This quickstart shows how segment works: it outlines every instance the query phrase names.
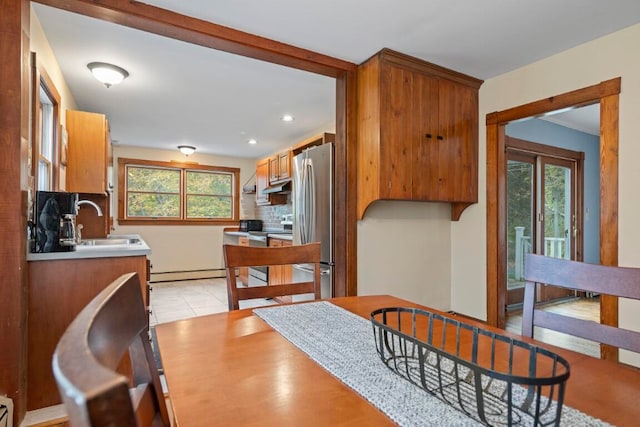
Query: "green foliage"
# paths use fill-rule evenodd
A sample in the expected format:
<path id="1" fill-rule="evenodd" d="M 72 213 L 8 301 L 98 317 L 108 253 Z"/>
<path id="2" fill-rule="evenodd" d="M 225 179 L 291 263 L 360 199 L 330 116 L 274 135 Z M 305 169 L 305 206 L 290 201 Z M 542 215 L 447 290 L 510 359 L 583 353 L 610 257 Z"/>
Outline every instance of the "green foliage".
<path id="1" fill-rule="evenodd" d="M 234 175 L 226 172 L 216 172 L 137 166 L 128 166 L 127 171 L 127 217 L 181 218 L 181 197 L 186 198 L 186 218 L 200 218 L 223 219 L 233 217 L 233 201 Z M 181 175 L 185 173 L 186 193 L 181 189 Z"/>
<path id="2" fill-rule="evenodd" d="M 163 194 L 133 193 L 128 193 L 127 213 L 128 217 L 151 217 L 180 218 L 180 199 L 179 195 Z"/>
<path id="3" fill-rule="evenodd" d="M 187 183 L 187 193 L 190 194 L 217 195 L 231 195 L 232 191 L 233 177 L 231 174 L 216 173 L 197 171 L 186 171 Z"/>
<path id="4" fill-rule="evenodd" d="M 570 218 L 565 218 L 565 205 L 566 201 L 565 193 L 566 187 L 569 183 L 566 178 L 566 167 L 547 164 L 545 167 L 545 236 L 550 237 L 565 237 L 565 230 L 569 230 L 569 222 Z"/>
<path id="5" fill-rule="evenodd" d="M 507 235 L 508 245 L 515 245 L 515 227 L 520 226 L 525 227 L 524 236 L 531 236 L 531 227 L 534 214 L 533 209 L 532 193 L 533 189 L 532 183 L 533 177 L 533 164 L 524 162 L 509 160 L 507 166 L 507 204 L 508 214 Z M 514 254 L 509 254 L 511 259 Z"/>
<path id="6" fill-rule="evenodd" d="M 127 169 L 127 187 L 129 191 L 136 192 L 171 193 L 180 193 L 180 177 L 181 171 L 178 169 L 166 169 L 128 166 Z"/>
<path id="7" fill-rule="evenodd" d="M 189 195 L 187 198 L 187 218 L 230 218 L 232 215 L 232 197 L 210 196 L 197 196 Z"/>

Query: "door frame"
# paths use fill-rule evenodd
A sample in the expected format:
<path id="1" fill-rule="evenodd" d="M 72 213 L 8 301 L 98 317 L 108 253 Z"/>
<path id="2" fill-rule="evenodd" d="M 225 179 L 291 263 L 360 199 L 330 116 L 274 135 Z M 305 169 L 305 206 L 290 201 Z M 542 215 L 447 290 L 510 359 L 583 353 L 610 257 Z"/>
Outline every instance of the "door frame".
<path id="1" fill-rule="evenodd" d="M 506 301 L 506 196 L 505 126 L 510 122 L 527 118 L 540 116 L 546 113 L 567 108 L 574 108 L 600 103 L 600 262 L 604 265 L 618 266 L 618 133 L 619 99 L 621 88 L 621 78 L 617 77 L 591 86 L 486 115 L 486 135 L 487 169 L 486 173 L 487 221 L 487 321 L 490 325 L 504 328 L 506 321 L 504 308 Z M 601 296 L 601 323 L 618 327 L 618 298 L 610 296 Z M 602 359 L 618 361 L 618 349 L 608 346 L 603 346 L 601 352 Z"/>
<path id="2" fill-rule="evenodd" d="M 335 296 L 352 296 L 357 294 L 357 255 L 356 178 L 356 104 L 357 64 L 234 29 L 139 2 L 124 2 L 117 0 L 103 0 L 99 2 L 88 0 L 31 0 L 38 3 L 175 39 L 218 50 L 335 78 L 336 86 L 335 173 L 335 235 L 342 237 L 334 242 L 335 270 L 334 290 Z"/>

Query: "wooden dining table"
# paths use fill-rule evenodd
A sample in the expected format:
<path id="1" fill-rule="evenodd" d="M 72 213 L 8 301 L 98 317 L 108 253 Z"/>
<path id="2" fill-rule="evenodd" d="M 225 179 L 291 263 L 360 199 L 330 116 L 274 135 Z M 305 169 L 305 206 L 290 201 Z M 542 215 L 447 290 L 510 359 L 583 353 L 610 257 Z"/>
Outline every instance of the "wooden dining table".
<path id="1" fill-rule="evenodd" d="M 159 324 L 155 328 L 161 361 L 168 388 L 170 402 L 177 426 L 186 427 L 220 425 L 394 425 L 392 420 L 293 345 L 249 309 L 245 309 Z M 572 368 L 565 395 L 565 405 L 615 425 L 625 426 L 638 425 L 640 421 L 640 370 L 538 342 L 458 316 L 457 320 L 481 326 L 549 349 L 566 359 Z M 368 319 L 372 311 L 382 307 L 417 307 L 448 315 L 393 296 L 360 296 L 330 299 L 331 303 Z"/>

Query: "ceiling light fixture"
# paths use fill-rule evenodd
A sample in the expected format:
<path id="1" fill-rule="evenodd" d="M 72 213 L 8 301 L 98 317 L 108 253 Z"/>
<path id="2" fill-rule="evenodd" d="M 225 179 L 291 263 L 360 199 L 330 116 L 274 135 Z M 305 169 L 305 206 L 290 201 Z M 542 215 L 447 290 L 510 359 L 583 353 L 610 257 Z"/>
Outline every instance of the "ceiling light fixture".
<path id="1" fill-rule="evenodd" d="M 281 117 L 282 121 L 286 122 L 290 122 L 294 120 L 294 118 L 293 116 L 289 114 L 286 114 Z"/>
<path id="2" fill-rule="evenodd" d="M 93 62 L 86 65 L 96 79 L 102 83 L 108 88 L 121 82 L 130 75 L 125 69 L 124 69 L 115 65 L 101 62 Z"/>
<path id="3" fill-rule="evenodd" d="M 179 145 L 178 148 L 185 156 L 188 156 L 194 153 L 196 149 L 194 146 L 184 145 Z"/>
<path id="4" fill-rule="evenodd" d="M 255 139 L 252 139 L 248 140 L 248 143 L 252 145 L 253 145 L 257 144 L 257 140 Z"/>

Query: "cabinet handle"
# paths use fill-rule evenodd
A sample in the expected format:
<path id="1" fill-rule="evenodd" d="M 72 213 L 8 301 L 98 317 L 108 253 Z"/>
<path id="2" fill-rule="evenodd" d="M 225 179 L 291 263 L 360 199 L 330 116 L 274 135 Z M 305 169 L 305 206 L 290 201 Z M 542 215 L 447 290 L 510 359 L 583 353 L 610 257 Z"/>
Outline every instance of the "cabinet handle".
<path id="1" fill-rule="evenodd" d="M 438 140 L 443 140 L 444 139 L 443 136 L 439 135 L 437 137 Z"/>
<path id="2" fill-rule="evenodd" d="M 428 139 L 431 139 L 432 138 L 432 134 L 428 133 L 424 136 Z"/>

